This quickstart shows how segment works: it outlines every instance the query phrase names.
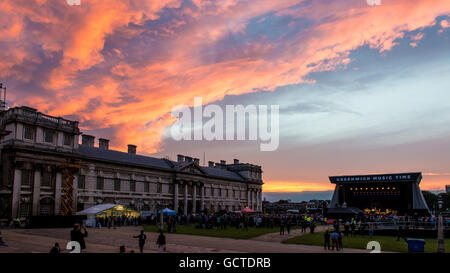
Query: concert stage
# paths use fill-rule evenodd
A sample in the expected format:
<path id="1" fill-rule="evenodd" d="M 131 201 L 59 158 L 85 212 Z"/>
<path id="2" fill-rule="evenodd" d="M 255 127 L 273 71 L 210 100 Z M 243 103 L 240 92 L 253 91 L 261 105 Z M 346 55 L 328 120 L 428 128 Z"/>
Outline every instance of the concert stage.
<path id="1" fill-rule="evenodd" d="M 331 183 L 336 184 L 335 190 L 329 207 L 330 209 L 343 208 L 358 208 L 366 212 L 385 213 L 393 213 L 399 215 L 427 215 L 431 214 L 420 189 L 419 185 L 422 178 L 422 173 L 402 173 L 400 174 L 359 175 L 345 176 L 336 176 L 330 177 Z"/>

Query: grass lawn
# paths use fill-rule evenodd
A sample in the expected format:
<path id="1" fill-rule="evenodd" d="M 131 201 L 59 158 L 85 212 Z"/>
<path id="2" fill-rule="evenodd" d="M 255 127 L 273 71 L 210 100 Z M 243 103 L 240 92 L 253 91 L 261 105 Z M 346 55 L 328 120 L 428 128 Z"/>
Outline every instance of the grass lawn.
<path id="1" fill-rule="evenodd" d="M 368 241 L 378 241 L 381 246 L 381 251 L 404 252 L 408 252 L 408 246 L 405 240 L 401 239 L 398 241 L 396 241 L 396 237 L 388 236 L 372 236 L 374 237 L 365 236 L 363 237 L 358 235 L 354 237 L 343 237 L 343 248 L 366 249 Z M 324 232 L 318 232 L 314 234 L 310 234 L 310 233 L 292 238 L 285 241 L 282 243 L 291 244 L 316 245 L 323 246 L 324 239 Z M 425 252 L 431 253 L 435 253 L 437 249 L 437 239 L 425 239 Z M 450 253 L 450 239 L 445 239 L 445 247 L 446 253 Z"/>
<path id="2" fill-rule="evenodd" d="M 249 227 L 247 231 L 233 227 L 227 226 L 227 229 L 221 230 L 217 230 L 217 228 L 209 229 L 204 228 L 200 229 L 195 228 L 194 224 L 188 226 L 184 226 L 178 225 L 176 229 L 176 233 L 179 234 L 195 235 L 204 236 L 221 237 L 237 239 L 248 239 L 260 236 L 268 233 L 279 232 L 279 228 L 272 228 L 274 229 L 267 228 L 263 228 Z M 143 229 L 147 232 L 158 232 L 159 225 L 145 225 Z M 164 226 L 164 232 L 168 231 L 167 230 L 167 225 Z"/>

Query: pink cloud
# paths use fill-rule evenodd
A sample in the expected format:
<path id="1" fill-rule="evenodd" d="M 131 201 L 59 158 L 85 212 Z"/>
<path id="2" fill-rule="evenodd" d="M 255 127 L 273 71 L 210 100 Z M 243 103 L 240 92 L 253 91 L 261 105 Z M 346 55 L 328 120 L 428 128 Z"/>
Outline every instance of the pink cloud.
<path id="1" fill-rule="evenodd" d="M 345 68 L 350 61 L 349 56 L 351 51 L 365 45 L 383 52 L 391 50 L 406 33 L 434 25 L 438 16 L 450 13 L 450 1 L 437 0 L 431 5 L 425 0 L 412 2 L 407 0 L 383 1 L 383 6 L 370 7 L 359 1 L 315 1 L 310 4 L 300 0 L 270 1 L 193 1 L 194 5 L 185 5 L 179 0 L 160 1 L 130 0 L 98 0 L 84 1 L 80 7 L 66 6 L 63 1 L 52 0 L 42 1 L 18 0 L 0 2 L 0 36 L 5 39 L 0 47 L 0 77 L 23 83 L 40 82 L 40 91 L 31 91 L 24 96 L 12 94 L 10 98 L 17 104 L 28 104 L 55 115 L 77 115 L 81 119 L 84 130 L 113 127 L 117 128 L 112 145 L 122 149 L 131 141 L 147 152 L 157 151 L 161 140 L 161 131 L 174 121 L 167 113 L 176 104 L 192 105 L 194 96 L 202 96 L 204 104 L 221 99 L 227 94 L 243 94 L 260 89 L 273 90 L 280 86 L 303 83 L 308 73 Z M 273 41 L 265 34 L 248 37 L 247 30 L 253 19 L 269 15 L 290 17 L 289 27 L 300 31 Z M 305 28 L 298 21 L 298 17 L 314 23 Z M 411 45 L 424 38 L 420 33 L 412 38 Z M 239 37 L 233 44 L 230 37 Z"/>

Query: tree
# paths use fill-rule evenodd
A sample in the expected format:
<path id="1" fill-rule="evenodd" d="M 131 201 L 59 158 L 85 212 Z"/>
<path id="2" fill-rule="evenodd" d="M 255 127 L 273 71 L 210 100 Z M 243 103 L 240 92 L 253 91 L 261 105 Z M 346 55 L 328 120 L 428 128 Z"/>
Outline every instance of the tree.
<path id="1" fill-rule="evenodd" d="M 450 210 L 450 193 L 440 193 L 438 196 L 442 199 L 443 203 L 442 206 L 442 210 L 446 211 Z"/>
<path id="2" fill-rule="evenodd" d="M 429 191 L 422 191 L 422 193 L 424 197 L 429 209 L 432 210 L 434 210 L 436 208 L 437 200 L 437 195 Z"/>

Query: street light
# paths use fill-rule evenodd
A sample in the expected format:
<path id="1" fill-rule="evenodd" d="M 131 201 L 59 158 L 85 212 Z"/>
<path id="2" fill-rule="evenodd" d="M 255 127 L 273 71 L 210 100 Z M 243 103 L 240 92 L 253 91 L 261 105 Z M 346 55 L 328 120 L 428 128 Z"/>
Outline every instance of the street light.
<path id="1" fill-rule="evenodd" d="M 159 206 L 160 208 L 160 226 L 159 230 L 161 233 L 164 229 L 163 216 L 163 212 L 164 202 L 162 201 L 157 201 L 158 208 Z"/>

